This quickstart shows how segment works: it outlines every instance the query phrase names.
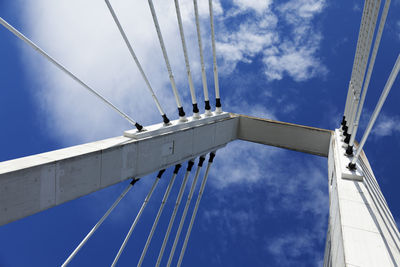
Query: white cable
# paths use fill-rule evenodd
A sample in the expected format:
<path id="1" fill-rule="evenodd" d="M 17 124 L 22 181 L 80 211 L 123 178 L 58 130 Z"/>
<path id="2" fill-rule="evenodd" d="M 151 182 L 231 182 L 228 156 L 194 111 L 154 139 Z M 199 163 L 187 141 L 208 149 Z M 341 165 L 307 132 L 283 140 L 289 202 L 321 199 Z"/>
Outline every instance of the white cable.
<path id="1" fill-rule="evenodd" d="M 200 157 L 198 166 L 194 177 L 186 203 L 180 222 L 172 248 L 169 257 L 167 266 L 169 265 L 174 253 L 183 226 L 185 219 L 191 200 L 193 196 L 194 191 L 202 165 L 205 159 L 204 157 Z M 164 253 L 165 246 L 163 247 L 162 247 L 157 260 L 156 267 L 160 266 L 161 261 Z"/>
<path id="2" fill-rule="evenodd" d="M 357 72 L 358 64 L 359 60 L 360 48 L 362 42 L 365 25 L 365 20 L 366 16 L 371 0 L 367 0 L 364 2 L 364 6 L 360 25 L 359 34 L 358 36 L 356 49 L 351 76 L 351 79 L 349 85 L 348 92 L 346 100 L 345 110 L 344 114 L 348 123 L 349 119 L 349 108 L 351 108 L 352 95 L 354 90 L 355 80 L 354 81 L 356 70 Z"/>
<path id="3" fill-rule="evenodd" d="M 169 77 L 175 98 L 179 113 L 180 121 L 182 122 L 187 121 L 179 96 L 176 86 L 175 80 L 172 71 L 168 56 L 166 50 L 165 46 L 161 32 L 157 17 L 152 0 L 148 0 L 149 5 L 153 20 L 156 30 L 159 41 L 162 51 L 163 55 L 169 75 Z"/>
<path id="4" fill-rule="evenodd" d="M 355 122 L 354 123 L 354 128 L 350 139 L 349 146 L 353 146 L 357 132 L 359 123 L 365 99 L 368 89 L 370 80 L 374 66 L 375 61 L 377 53 L 379 48 L 380 42 L 385 24 L 391 0 L 386 0 L 385 3 L 378 29 L 377 35 L 375 41 L 373 50 L 368 68 L 368 70 L 364 86 L 360 103 Z"/>
<path id="5" fill-rule="evenodd" d="M 126 114 L 115 106 L 100 94 L 85 83 L 59 63 L 53 58 L 43 50 L 30 40 L 12 26 L 6 22 L 3 18 L 0 17 L 0 24 L 1 24 L 15 35 L 33 48 L 42 55 L 49 61 L 73 79 L 80 84 L 90 92 L 112 108 L 137 128 L 140 132 L 143 128 L 141 125 L 136 122 Z"/>
<path id="6" fill-rule="evenodd" d="M 111 266 L 114 267 L 119 259 L 131 235 L 140 218 L 143 211 L 151 197 L 154 190 L 159 181 L 164 170 L 163 170 L 159 172 L 159 173 L 148 194 L 147 195 L 139 211 L 126 236 Z"/>
<path id="7" fill-rule="evenodd" d="M 358 76 L 358 81 L 355 93 L 353 100 L 352 111 L 350 115 L 349 126 L 348 132 L 351 136 L 353 134 L 354 122 L 359 105 L 361 91 L 364 80 L 366 68 L 368 61 L 370 53 L 372 42 L 373 37 L 375 32 L 376 24 L 381 2 L 380 0 L 374 1 L 376 5 L 372 5 L 369 15 L 367 19 L 368 24 L 367 27 L 367 35 L 365 39 L 364 44 Z"/>
<path id="8" fill-rule="evenodd" d="M 212 115 L 209 101 L 209 97 L 208 90 L 206 74 L 204 60 L 202 42 L 201 36 L 201 32 L 199 20 L 199 16 L 198 9 L 197 0 L 193 0 L 194 9 L 196 26 L 198 41 L 199 52 L 201 61 L 201 69 L 202 79 L 203 89 L 205 104 L 205 115 L 208 116 Z"/>
<path id="9" fill-rule="evenodd" d="M 139 179 L 134 179 L 125 189 L 115 201 L 112 205 L 103 216 L 91 230 L 76 248 L 66 260 L 62 265 L 62 267 L 63 267 L 67 266 L 70 262 L 89 239 L 100 226 L 113 210 L 119 203 L 121 200 L 128 192 L 132 187 Z"/>
<path id="10" fill-rule="evenodd" d="M 166 233 L 161 247 L 162 255 L 163 253 L 166 245 L 168 241 L 169 237 L 175 218 L 183 196 L 183 193 L 185 189 L 191 169 L 193 165 L 193 161 L 189 161 L 188 168 L 186 172 L 183 180 L 177 197 L 172 215 L 170 219 Z M 162 257 L 161 255 L 160 262 L 161 262 Z"/>
<path id="11" fill-rule="evenodd" d="M 202 181 L 199 192 L 190 222 L 185 238 L 181 251 L 178 262 L 177 267 L 180 267 L 182 262 L 183 258 L 187 245 L 191 232 L 196 215 L 204 190 L 208 177 L 209 171 L 216 153 L 212 153 L 211 152 L 209 161 Z"/>
<path id="12" fill-rule="evenodd" d="M 168 119 L 159 102 L 152 88 L 136 55 L 124 31 L 109 1 L 110 0 L 105 0 L 107 6 L 119 30 L 119 31 L 123 38 L 127 47 L 137 66 L 146 84 L 149 91 L 150 92 L 159 112 L 163 118 L 165 124 L 169 124 L 169 119 Z"/>
<path id="13" fill-rule="evenodd" d="M 161 205 L 156 216 L 156 218 L 152 226 L 150 233 L 148 237 L 137 266 L 141 266 L 142 264 L 148 248 L 150 244 L 151 240 L 153 236 L 159 220 L 164 208 L 166 202 L 168 198 L 175 180 L 181 165 L 179 164 L 175 166 L 175 171 L 174 169 L 173 175 L 169 183 L 163 198 L 161 202 Z"/>
<path id="14" fill-rule="evenodd" d="M 196 96 L 192 78 L 189 60 L 185 39 L 184 32 L 180 10 L 179 4 L 178 0 L 174 0 L 176 12 L 178 23 L 180 34 L 182 46 L 184 54 L 185 62 L 187 73 L 188 78 L 191 97 L 192 101 L 193 109 L 193 118 L 197 119 L 200 118 L 199 111 L 197 104 Z"/>
<path id="15" fill-rule="evenodd" d="M 357 149 L 356 153 L 351 162 L 349 165 L 350 168 L 354 168 L 358 157 L 360 154 L 366 141 L 371 130 L 377 118 L 384 103 L 399 72 L 400 68 L 400 54 L 399 54 L 395 64 L 389 77 L 386 83 L 383 91 L 380 97 L 373 113 L 368 124 L 361 141 Z"/>
<path id="16" fill-rule="evenodd" d="M 216 107 L 216 113 L 218 114 L 222 113 L 222 107 L 220 101 L 219 83 L 218 76 L 218 71 L 216 55 L 215 35 L 214 26 L 213 8 L 212 4 L 212 0 L 209 0 L 209 11 L 210 15 L 211 35 L 212 42 L 213 60 L 214 81 L 215 87 Z"/>

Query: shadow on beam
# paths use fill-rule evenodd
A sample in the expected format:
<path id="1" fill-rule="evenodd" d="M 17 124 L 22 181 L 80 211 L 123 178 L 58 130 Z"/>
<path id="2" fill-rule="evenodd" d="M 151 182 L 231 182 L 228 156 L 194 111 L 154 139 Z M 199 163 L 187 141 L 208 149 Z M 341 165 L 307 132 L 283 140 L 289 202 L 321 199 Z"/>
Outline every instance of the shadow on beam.
<path id="1" fill-rule="evenodd" d="M 317 128 L 270 120 L 242 115 L 238 115 L 240 116 L 237 135 L 238 139 L 273 146 L 307 153 L 325 157 L 328 157 L 330 138 L 334 131 Z"/>

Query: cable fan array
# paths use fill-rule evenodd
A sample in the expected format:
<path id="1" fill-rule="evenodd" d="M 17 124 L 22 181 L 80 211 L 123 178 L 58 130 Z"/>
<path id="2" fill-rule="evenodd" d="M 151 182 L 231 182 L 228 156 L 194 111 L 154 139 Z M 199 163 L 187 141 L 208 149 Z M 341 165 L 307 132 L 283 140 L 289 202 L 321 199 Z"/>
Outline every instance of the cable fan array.
<path id="1" fill-rule="evenodd" d="M 84 82 L 28 38 L 0 17 L 0 23 L 20 39 L 26 43 L 91 93 L 110 107 L 131 124 L 135 126 L 138 132 L 146 130 L 144 127 L 109 101 L 97 91 Z M 170 125 L 170 121 L 155 93 L 133 48 L 109 0 L 105 0 L 106 5 L 147 87 L 162 118 L 164 127 Z M 179 122 L 188 122 L 180 97 L 170 63 L 158 20 L 152 0 L 148 0 L 150 10 L 170 80 L 178 111 Z M 196 97 L 196 93 L 193 81 L 180 10 L 179 1 L 174 0 L 188 80 L 193 109 L 193 120 L 201 118 Z M 193 0 L 199 52 L 201 63 L 201 71 L 203 88 L 205 116 L 212 116 L 205 67 L 197 0 Z M 67 266 L 129 191 L 141 179 L 135 177 L 123 191 L 103 216 L 95 225 L 64 262 L 61 266 Z M 156 263 L 156 267 L 160 265 L 184 192 L 194 163 L 194 159 L 188 161 L 187 168 L 175 204 Z M 195 219 L 216 151 L 210 153 L 208 163 L 200 187 L 196 201 L 178 260 L 178 266 L 181 265 Z M 162 201 L 146 242 L 137 266 L 142 265 L 166 203 L 168 199 L 175 180 L 182 165 L 177 163 L 174 168 L 172 176 L 164 194 Z M 173 244 L 168 260 L 167 267 L 171 264 L 188 211 L 206 155 L 200 157 L 191 187 Z M 215 114 L 222 114 L 222 109 L 219 88 L 214 25 L 212 0 L 209 0 L 209 5 L 214 78 L 215 92 Z M 144 201 L 111 265 L 115 267 L 119 259 L 150 199 L 165 171 L 164 169 L 159 171 L 153 184 Z"/>
<path id="2" fill-rule="evenodd" d="M 377 104 L 355 153 L 355 155 L 353 150 L 360 119 L 374 66 L 376 57 L 379 47 L 391 0 L 386 0 L 383 9 L 377 32 L 375 37 L 376 25 L 381 5 L 381 0 L 365 0 L 357 44 L 353 67 L 346 100 L 345 109 L 341 124 L 341 129 L 343 137 L 343 141 L 347 144 L 346 153 L 351 159 L 348 167 L 351 171 L 356 169 L 357 160 L 376 120 L 391 88 L 400 70 L 400 53 L 397 59 Z M 372 52 L 370 52 L 374 35 L 375 40 Z"/>

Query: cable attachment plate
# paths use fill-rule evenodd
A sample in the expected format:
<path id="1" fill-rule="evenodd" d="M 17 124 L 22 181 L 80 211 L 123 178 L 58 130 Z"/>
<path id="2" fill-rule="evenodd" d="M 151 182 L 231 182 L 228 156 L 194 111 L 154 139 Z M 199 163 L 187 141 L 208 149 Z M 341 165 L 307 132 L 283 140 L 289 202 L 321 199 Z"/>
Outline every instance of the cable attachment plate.
<path id="1" fill-rule="evenodd" d="M 348 166 L 351 161 L 353 157 L 346 154 L 346 149 L 348 145 L 343 142 L 339 129 L 335 129 L 335 147 L 336 151 L 335 151 L 338 158 L 339 163 L 340 162 L 339 167 L 341 171 L 341 175 L 342 179 L 347 179 L 359 181 L 363 181 L 363 177 L 364 175 L 362 170 L 361 167 L 357 161 L 356 164 L 356 168 L 353 170 L 349 169 Z"/>

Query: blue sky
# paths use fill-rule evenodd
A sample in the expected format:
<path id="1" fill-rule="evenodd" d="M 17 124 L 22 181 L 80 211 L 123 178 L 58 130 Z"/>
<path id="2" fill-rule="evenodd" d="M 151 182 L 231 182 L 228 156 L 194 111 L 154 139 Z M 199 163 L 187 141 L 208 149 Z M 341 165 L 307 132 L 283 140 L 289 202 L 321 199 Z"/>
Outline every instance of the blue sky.
<path id="1" fill-rule="evenodd" d="M 300 0 L 272 1 L 215 1 L 216 32 L 222 104 L 225 111 L 234 112 L 329 129 L 338 127 L 342 114 L 353 62 L 363 3 L 359 1 Z M 321 266 L 328 216 L 327 160 L 323 158 L 280 149 L 237 141 L 218 152 L 202 201 L 183 262 L 183 266 Z M 130 126 L 6 30 L 0 27 L 0 119 L 3 126 L 0 132 L 0 161 L 7 160 L 119 135 Z M 146 126 L 160 121 L 159 115 L 103 1 L 6 1 L 0 0 L 0 15 L 138 121 Z M 0 227 L 0 266 L 55 266 L 60 265 L 128 184 L 124 182 L 103 190 L 7 225 Z M 400 224 L 400 197 L 397 193 L 400 183 L 394 167 L 400 163 L 395 153 L 400 149 L 400 115 L 398 107 L 400 96 L 399 78 L 394 85 L 372 134 L 364 148 L 393 215 Z M 146 1 L 111 1 L 156 92 L 171 119 L 178 117 L 161 53 Z M 155 174 L 139 181 L 69 266 L 109 266 L 154 179 Z M 359 132 L 359 140 L 399 52 L 400 38 L 400 0 L 393 0 L 372 77 Z M 190 114 L 190 98 L 173 1 L 154 1 L 186 112 Z M 136 265 L 172 172 L 172 167 L 164 175 L 119 261 L 120 266 Z M 181 0 L 181 6 L 185 31 L 198 99 L 203 98 L 192 2 Z M 154 266 L 182 178 L 182 171 L 177 179 L 143 265 Z M 209 89 L 213 100 L 212 65 L 206 0 L 199 3 Z"/>

